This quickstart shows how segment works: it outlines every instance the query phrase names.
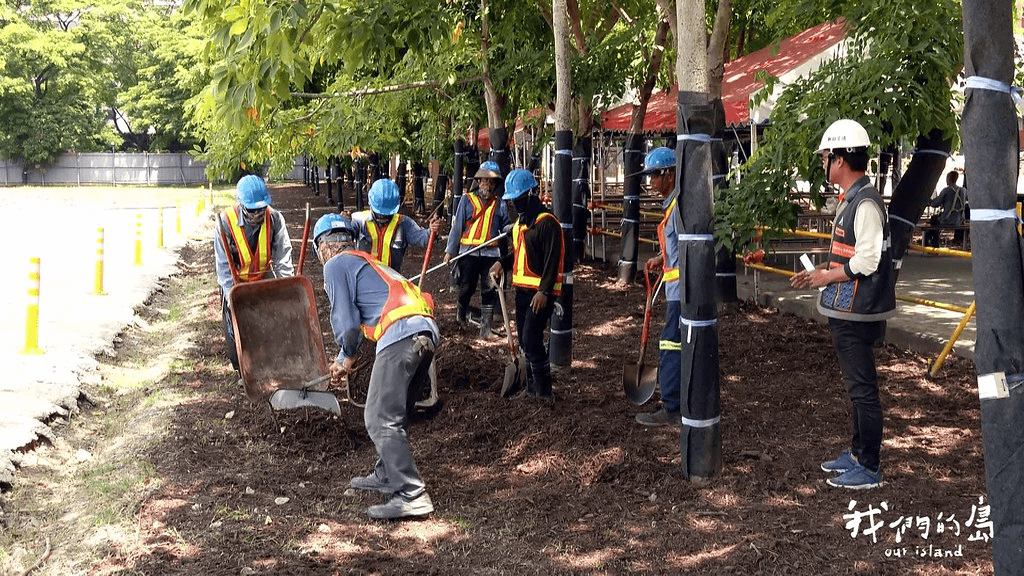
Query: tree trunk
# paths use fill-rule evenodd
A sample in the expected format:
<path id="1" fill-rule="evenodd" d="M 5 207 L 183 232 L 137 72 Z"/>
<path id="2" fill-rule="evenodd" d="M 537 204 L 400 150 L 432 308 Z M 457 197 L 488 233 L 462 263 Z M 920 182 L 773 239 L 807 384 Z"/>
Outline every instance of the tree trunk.
<path id="1" fill-rule="evenodd" d="M 714 130 L 713 110 L 709 103 L 703 0 L 677 0 L 678 35 L 676 68 L 679 86 L 677 117 L 677 178 L 678 210 L 674 211 L 679 229 L 680 319 L 683 335 L 681 346 L 680 408 L 682 423 L 680 435 L 681 469 L 687 480 L 702 483 L 719 474 L 722 468 L 717 310 L 714 293 L 715 273 L 714 209 L 711 185 L 711 136 Z"/>
<path id="2" fill-rule="evenodd" d="M 636 275 L 639 246 L 640 190 L 642 162 L 644 154 L 643 126 L 648 106 L 663 59 L 665 44 L 669 28 L 668 20 L 662 20 L 658 26 L 644 84 L 640 88 L 637 105 L 633 107 L 629 129 L 623 151 L 624 161 L 623 216 L 621 227 L 620 257 L 618 263 L 618 281 L 623 282 L 632 282 Z"/>
<path id="3" fill-rule="evenodd" d="M 895 271 L 897 279 L 900 269 L 898 263 L 902 260 L 911 242 L 914 230 L 945 168 L 947 158 L 951 148 L 951 142 L 943 137 L 941 131 L 933 129 L 930 135 L 918 137 L 916 148 L 906 173 L 894 190 L 888 209 L 893 262 L 898 264 Z"/>
<path id="4" fill-rule="evenodd" d="M 572 230 L 573 220 L 572 191 L 572 153 L 573 135 L 571 129 L 571 82 L 568 63 L 568 29 L 566 0 L 552 0 L 556 79 L 555 131 L 555 159 L 552 200 L 554 214 L 562 224 L 564 255 L 562 294 L 556 298 L 558 305 L 551 319 L 549 343 L 549 358 L 553 366 L 567 368 L 571 365 L 572 339 L 573 281 L 574 255 Z"/>
<path id="5" fill-rule="evenodd" d="M 1024 498 L 1020 497 L 1024 479 L 1024 425 L 1024 386 L 1020 386 L 1024 363 L 1024 252 L 1014 209 L 1018 158 L 1018 139 L 1016 109 L 1010 95 L 997 90 L 972 86 L 972 78 L 1010 85 L 1014 80 L 1014 43 L 1012 33 L 1012 4 L 1007 0 L 979 0 L 963 3 L 965 54 L 965 76 L 969 77 L 962 120 L 962 147 L 965 158 L 965 172 L 970 183 L 971 221 L 971 242 L 973 249 L 973 274 L 977 308 L 977 342 L 974 355 L 979 384 L 987 488 L 991 528 L 982 523 L 973 527 L 984 536 L 993 535 L 992 547 L 995 575 L 1024 574 Z M 1004 373 L 1009 386 L 998 393 L 989 392 L 996 386 L 981 386 Z"/>

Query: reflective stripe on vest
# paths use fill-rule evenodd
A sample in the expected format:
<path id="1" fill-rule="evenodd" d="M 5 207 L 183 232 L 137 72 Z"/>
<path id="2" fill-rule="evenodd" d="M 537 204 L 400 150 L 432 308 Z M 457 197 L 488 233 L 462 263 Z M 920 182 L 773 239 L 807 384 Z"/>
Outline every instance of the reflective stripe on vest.
<path id="1" fill-rule="evenodd" d="M 411 316 L 424 316 L 433 318 L 433 302 L 429 294 L 423 294 L 416 285 L 410 282 L 392 269 L 381 265 L 372 255 L 361 251 L 349 250 L 344 254 L 354 255 L 364 259 L 378 274 L 388 287 L 388 297 L 382 309 L 378 323 L 374 326 L 361 325 L 362 334 L 369 340 L 376 341 L 385 333 L 387 329 L 399 319 Z"/>
<path id="2" fill-rule="evenodd" d="M 492 197 L 490 202 L 485 206 L 482 200 L 475 194 L 469 194 L 468 198 L 473 207 L 472 215 L 469 221 L 470 225 L 463 232 L 460 243 L 465 246 L 477 246 L 489 239 L 490 232 L 492 228 L 494 216 L 498 203 L 496 197 Z"/>
<path id="3" fill-rule="evenodd" d="M 391 252 L 390 247 L 401 219 L 403 215 L 399 214 L 394 215 L 388 223 L 382 230 L 373 219 L 371 214 L 369 218 L 365 221 L 367 231 L 370 237 L 372 244 L 370 255 L 382 263 L 387 266 L 391 266 Z"/>
<path id="4" fill-rule="evenodd" d="M 271 237 L 269 230 L 271 226 L 270 208 L 264 208 L 264 221 L 258 236 L 255 257 L 247 241 L 243 228 L 238 219 L 238 206 L 221 212 L 226 220 L 237 250 L 239 258 L 238 276 L 241 281 L 248 282 L 262 279 L 270 269 Z M 230 258 L 230 254 L 225 255 Z"/>
<path id="5" fill-rule="evenodd" d="M 677 199 L 673 199 L 669 205 L 662 220 L 657 227 L 657 232 L 663 258 L 667 255 L 665 229 L 668 222 L 677 206 Z M 666 259 L 663 264 L 664 268 L 663 275 L 664 282 L 670 282 L 677 281 L 679 277 L 679 271 L 678 267 L 669 267 Z"/>
<path id="6" fill-rule="evenodd" d="M 513 247 L 515 256 L 512 274 L 512 285 L 520 287 L 538 289 L 540 285 L 541 277 L 530 268 L 527 261 L 527 252 L 524 239 L 527 226 L 518 222 L 512 228 L 513 240 Z M 564 261 L 564 242 L 562 244 L 558 267 L 559 271 L 552 291 L 552 295 L 560 295 L 562 286 Z M 543 212 L 537 216 L 535 224 L 543 218 L 555 218 L 551 213 Z"/>

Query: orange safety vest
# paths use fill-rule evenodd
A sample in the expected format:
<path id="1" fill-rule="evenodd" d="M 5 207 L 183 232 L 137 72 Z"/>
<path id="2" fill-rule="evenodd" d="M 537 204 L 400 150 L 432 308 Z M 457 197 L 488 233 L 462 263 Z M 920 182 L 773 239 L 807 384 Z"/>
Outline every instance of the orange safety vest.
<path id="1" fill-rule="evenodd" d="M 512 285 L 520 287 L 538 289 L 540 285 L 541 277 L 532 270 L 528 265 L 524 238 L 527 226 L 518 222 L 512 227 L 513 247 L 515 255 L 512 273 Z M 561 247 L 558 269 L 559 270 L 555 284 L 552 290 L 552 295 L 560 295 L 562 286 L 564 259 L 564 243 L 559 236 Z M 557 220 L 554 215 L 547 212 L 541 212 L 537 218 L 535 224 L 543 218 L 551 218 Z"/>
<path id="2" fill-rule="evenodd" d="M 677 199 L 673 199 L 665 213 L 664 217 L 657 227 L 657 232 L 663 257 L 667 254 L 666 249 L 666 245 L 665 229 L 673 212 L 677 207 Z M 679 271 L 678 267 L 669 267 L 667 260 L 664 261 L 663 276 L 664 282 L 668 282 L 677 281 L 679 277 Z"/>
<path id="3" fill-rule="evenodd" d="M 431 295 L 422 293 L 416 285 L 406 279 L 389 267 L 383 266 L 370 254 L 361 251 L 349 250 L 345 254 L 354 255 L 364 259 L 378 274 L 388 287 L 388 297 L 382 309 L 378 323 L 374 326 L 361 325 L 362 334 L 369 340 L 378 341 L 388 328 L 398 320 L 406 317 L 419 315 L 433 318 L 433 303 Z"/>
<path id="4" fill-rule="evenodd" d="M 488 240 L 493 224 L 494 215 L 498 204 L 497 198 L 493 196 L 487 205 L 484 205 L 483 200 L 475 194 L 469 194 L 468 198 L 473 207 L 473 211 L 469 221 L 469 225 L 464 231 L 461 238 L 461 245 L 466 246 L 477 246 Z"/>
<path id="5" fill-rule="evenodd" d="M 395 214 L 384 228 L 380 228 L 373 219 L 371 213 L 371 217 L 365 220 L 366 228 L 372 243 L 371 256 L 378 260 L 385 265 L 390 266 L 391 262 L 391 252 L 390 247 L 402 217 L 402 214 Z"/>
<path id="6" fill-rule="evenodd" d="M 249 245 L 238 217 L 238 206 L 223 211 L 222 214 L 228 223 L 229 229 L 238 251 L 239 261 L 238 275 L 240 281 L 245 282 L 254 281 L 262 279 L 270 269 L 271 247 L 271 217 L 269 208 L 264 208 L 264 221 L 259 233 L 255 255 Z M 228 259 L 232 256 L 227 254 Z"/>

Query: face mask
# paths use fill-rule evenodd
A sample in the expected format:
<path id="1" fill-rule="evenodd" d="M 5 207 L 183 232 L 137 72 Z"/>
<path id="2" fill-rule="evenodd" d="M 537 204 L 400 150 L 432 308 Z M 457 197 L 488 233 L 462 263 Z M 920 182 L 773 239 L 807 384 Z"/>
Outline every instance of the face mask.
<path id="1" fill-rule="evenodd" d="M 265 209 L 248 209 L 242 206 L 242 213 L 245 223 L 251 226 L 258 226 L 264 222 Z"/>
<path id="2" fill-rule="evenodd" d="M 529 205 L 529 194 L 524 194 L 512 200 L 512 204 L 515 209 L 517 213 L 521 214 L 525 213 Z"/>
<path id="3" fill-rule="evenodd" d="M 383 215 L 372 211 L 372 216 L 375 223 L 379 226 L 386 226 L 392 219 L 394 215 Z"/>

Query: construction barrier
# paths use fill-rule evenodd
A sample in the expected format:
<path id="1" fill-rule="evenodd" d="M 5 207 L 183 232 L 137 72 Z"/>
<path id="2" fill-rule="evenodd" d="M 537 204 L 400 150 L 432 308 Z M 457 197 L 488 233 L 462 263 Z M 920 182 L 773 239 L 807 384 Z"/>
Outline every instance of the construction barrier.
<path id="1" fill-rule="evenodd" d="M 30 261 L 29 282 L 27 293 L 28 299 L 26 311 L 25 340 L 24 348 L 19 351 L 23 354 L 42 354 L 43 352 L 38 345 L 40 278 L 40 257 L 32 257 Z"/>
<path id="2" fill-rule="evenodd" d="M 94 286 L 93 295 L 104 295 L 108 294 L 103 290 L 104 274 L 104 238 L 105 232 L 103 227 L 97 229 L 96 259 L 95 263 Z"/>
<path id="3" fill-rule="evenodd" d="M 142 216 L 140 212 L 136 217 L 135 251 L 134 266 L 143 266 L 142 257 Z"/>

